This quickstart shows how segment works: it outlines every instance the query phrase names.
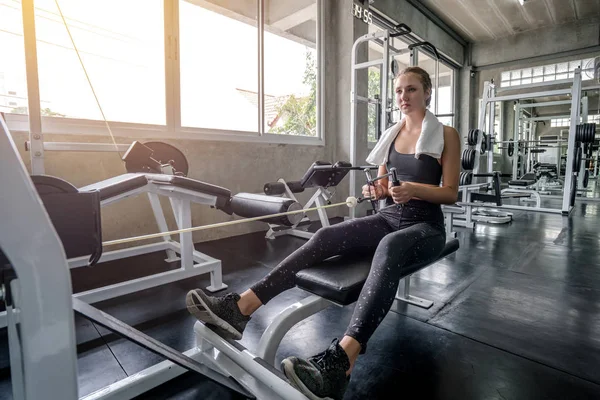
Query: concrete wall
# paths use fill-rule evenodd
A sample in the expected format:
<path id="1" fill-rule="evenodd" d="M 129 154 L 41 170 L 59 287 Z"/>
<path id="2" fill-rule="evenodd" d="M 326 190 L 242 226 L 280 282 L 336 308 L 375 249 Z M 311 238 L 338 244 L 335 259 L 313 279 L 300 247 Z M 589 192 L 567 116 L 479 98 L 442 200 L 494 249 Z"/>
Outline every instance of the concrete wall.
<path id="1" fill-rule="evenodd" d="M 185 154 L 189 164 L 189 177 L 229 189 L 233 194 L 241 192 L 261 193 L 264 183 L 276 180 L 281 177 L 291 180 L 299 180 L 308 167 L 316 160 L 332 160 L 333 146 L 315 146 L 206 141 L 202 140 L 167 140 L 156 138 L 175 146 Z M 64 179 L 78 187 L 97 182 L 127 172 L 117 153 L 83 153 L 45 152 L 46 174 Z M 156 232 L 157 228 L 147 197 L 143 195 L 124 200 L 102 208 L 103 241 Z M 256 222 L 229 227 L 193 232 L 194 241 L 198 242 L 267 229 L 267 224 Z M 200 205 L 192 205 L 192 225 L 198 226 L 235 219 L 219 210 Z M 71 141 L 95 143 L 108 142 L 105 138 L 95 136 L 45 135 L 45 141 Z M 164 200 L 163 206 L 171 229 L 176 229 L 168 201 Z M 16 143 L 24 143 L 28 138 L 27 133 L 12 133 Z M 30 154 L 24 150 L 24 146 L 20 146 L 21 156 L 28 168 L 30 168 Z M 117 143 L 129 143 L 134 139 L 117 137 Z M 306 201 L 311 193 L 299 193 L 299 199 Z M 335 215 L 338 210 L 331 209 L 330 215 Z"/>
<path id="2" fill-rule="evenodd" d="M 540 56 L 554 55 L 563 52 L 569 52 L 580 49 L 592 48 L 600 45 L 600 18 L 596 17 L 585 20 L 581 20 L 574 23 L 559 25 L 523 33 L 492 41 L 483 42 L 474 44 L 470 55 L 472 65 L 479 67 L 505 62 Z"/>

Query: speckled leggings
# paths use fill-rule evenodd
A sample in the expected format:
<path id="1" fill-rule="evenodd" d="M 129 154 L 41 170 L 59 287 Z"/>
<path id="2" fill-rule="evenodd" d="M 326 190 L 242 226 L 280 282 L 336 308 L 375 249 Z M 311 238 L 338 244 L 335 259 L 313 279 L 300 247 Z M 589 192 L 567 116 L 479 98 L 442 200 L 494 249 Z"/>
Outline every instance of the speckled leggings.
<path id="1" fill-rule="evenodd" d="M 400 277 L 409 272 L 411 265 L 434 260 L 443 250 L 445 243 L 445 235 L 443 215 L 439 205 L 417 200 L 411 200 L 403 206 L 393 205 L 384 208 L 374 215 L 348 220 L 332 226 L 319 229 L 311 239 L 285 259 L 264 278 L 250 288 L 264 304 L 283 291 L 295 286 L 295 275 L 298 271 L 307 268 L 332 256 L 358 250 L 375 250 L 370 272 L 358 300 L 346 334 L 356 339 L 364 349 L 368 340 L 389 310 L 395 297 Z"/>

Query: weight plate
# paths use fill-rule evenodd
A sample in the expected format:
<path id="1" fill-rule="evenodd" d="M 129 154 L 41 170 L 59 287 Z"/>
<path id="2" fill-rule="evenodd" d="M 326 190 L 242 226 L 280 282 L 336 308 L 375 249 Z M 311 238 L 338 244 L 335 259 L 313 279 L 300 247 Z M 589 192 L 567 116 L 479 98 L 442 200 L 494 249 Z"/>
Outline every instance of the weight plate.
<path id="1" fill-rule="evenodd" d="M 188 176 L 189 166 L 186 157 L 180 150 L 173 146 L 163 142 L 156 141 L 154 142 L 148 142 L 143 144 L 148 147 L 153 151 L 152 158 L 163 164 L 171 164 L 178 175 Z M 137 164 L 126 162 L 126 168 L 129 173 L 142 173 L 157 172 L 155 171 L 150 171 L 148 167 L 144 167 Z"/>
<path id="2" fill-rule="evenodd" d="M 581 147 L 577 147 L 574 159 L 574 165 L 573 163 L 574 172 L 578 172 L 580 170 L 582 159 L 582 149 Z"/>
<path id="3" fill-rule="evenodd" d="M 511 157 L 514 155 L 514 142 L 510 142 L 508 146 L 508 156 Z"/>
<path id="4" fill-rule="evenodd" d="M 466 149 L 463 151 L 462 160 L 462 166 L 464 170 L 471 170 L 474 168 L 475 158 L 475 150 L 471 149 Z"/>
<path id="5" fill-rule="evenodd" d="M 573 173 L 571 187 L 570 206 L 574 206 L 575 202 L 576 195 L 577 189 L 577 176 L 574 174 Z"/>
<path id="6" fill-rule="evenodd" d="M 583 183 L 583 187 L 586 188 L 588 187 L 589 179 L 589 170 L 586 169 L 584 173 Z"/>

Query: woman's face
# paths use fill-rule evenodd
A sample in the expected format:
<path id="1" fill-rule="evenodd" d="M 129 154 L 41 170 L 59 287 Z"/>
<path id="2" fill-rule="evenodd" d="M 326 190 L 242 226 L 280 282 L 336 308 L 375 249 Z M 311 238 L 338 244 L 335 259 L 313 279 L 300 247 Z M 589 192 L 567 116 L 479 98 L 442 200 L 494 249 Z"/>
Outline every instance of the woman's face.
<path id="1" fill-rule="evenodd" d="M 422 84 L 419 78 L 419 76 L 413 73 L 409 73 L 400 75 L 396 81 L 395 90 L 397 104 L 403 114 L 409 114 L 416 111 L 423 111 L 426 107 L 426 101 L 430 96 L 430 91 L 425 92 Z"/>

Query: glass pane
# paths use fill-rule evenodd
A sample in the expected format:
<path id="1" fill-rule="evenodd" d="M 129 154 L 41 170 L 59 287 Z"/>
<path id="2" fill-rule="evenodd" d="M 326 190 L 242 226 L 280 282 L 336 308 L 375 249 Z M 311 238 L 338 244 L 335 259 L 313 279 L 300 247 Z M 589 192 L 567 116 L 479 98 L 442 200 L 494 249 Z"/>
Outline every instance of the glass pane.
<path id="1" fill-rule="evenodd" d="M 181 120 L 182 126 L 226 130 L 249 131 L 258 132 L 258 35 L 256 21 L 257 4 L 256 0 L 240 2 L 223 2 L 221 6 L 208 8 L 180 0 L 179 5 L 180 31 L 180 60 Z M 265 103 L 274 101 L 265 96 Z M 306 66 L 304 60 L 299 68 Z M 200 3 L 210 5 L 209 1 Z M 226 3 L 229 9 L 223 8 Z"/>
<path id="2" fill-rule="evenodd" d="M 512 80 L 519 79 L 521 76 L 521 70 L 517 70 L 515 71 L 511 71 L 511 78 Z"/>
<path id="3" fill-rule="evenodd" d="M 129 1 L 109 0 L 98 2 L 83 2 L 79 0 L 61 0 L 60 5 L 88 75 L 107 119 L 114 121 L 159 124 L 165 124 L 165 103 L 163 2 L 159 0 L 133 0 Z M 41 106 L 46 115 L 100 120 L 102 117 L 54 0 L 35 0 L 35 12 Z"/>
<path id="4" fill-rule="evenodd" d="M 444 117 L 439 117 L 438 119 L 441 123 L 445 125 L 454 127 L 454 121 L 453 123 L 454 117 L 452 116 L 448 116 Z"/>
<path id="5" fill-rule="evenodd" d="M 510 80 L 510 72 L 502 72 L 501 75 L 501 81 L 505 81 Z"/>
<path id="6" fill-rule="evenodd" d="M 522 76 L 523 78 L 527 78 L 531 77 L 533 73 L 532 68 L 527 68 L 522 70 Z"/>
<path id="7" fill-rule="evenodd" d="M 532 82 L 532 78 L 528 77 L 530 78 L 522 78 L 521 82 L 522 82 L 523 85 L 527 84 L 531 84 Z"/>
<path id="8" fill-rule="evenodd" d="M 377 108 L 376 104 L 369 104 L 368 107 L 368 142 L 377 142 Z"/>
<path id="9" fill-rule="evenodd" d="M 532 78 L 532 82 L 535 83 L 541 82 L 543 81 L 543 77 L 541 76 L 536 77 Z"/>
<path id="10" fill-rule="evenodd" d="M 556 65 L 549 65 L 544 67 L 544 75 L 554 75 L 556 71 Z"/>
<path id="11" fill-rule="evenodd" d="M 575 71 L 575 69 L 581 65 L 581 61 L 577 60 L 578 61 L 573 61 L 569 62 L 569 71 Z"/>
<path id="12" fill-rule="evenodd" d="M 556 68 L 556 72 L 559 73 L 564 73 L 568 71 L 568 63 L 564 62 L 565 63 L 561 63 L 557 64 Z"/>
<path id="13" fill-rule="evenodd" d="M 542 76 L 543 74 L 543 67 L 534 67 L 533 70 L 533 76 L 535 77 Z"/>
<path id="14" fill-rule="evenodd" d="M 18 2 L 7 0 L 0 0 L 0 43 L 2 43 L 2 57 L 0 57 L 0 112 L 22 114 L 28 114 L 26 75 L 21 4 Z"/>
<path id="15" fill-rule="evenodd" d="M 265 102 L 265 132 L 292 135 L 317 136 L 316 94 L 317 90 L 317 49 L 316 45 L 317 25 L 317 7 L 316 0 L 309 0 L 292 2 L 279 0 L 266 1 L 265 18 L 264 50 Z"/>
<path id="16" fill-rule="evenodd" d="M 561 74 L 557 74 L 556 77 L 557 80 L 568 79 L 568 74 L 566 73 L 559 73 Z"/>
<path id="17" fill-rule="evenodd" d="M 440 63 L 439 70 L 439 89 L 438 110 L 437 114 L 449 114 L 454 112 L 453 107 L 454 87 L 452 87 L 454 70 Z"/>

